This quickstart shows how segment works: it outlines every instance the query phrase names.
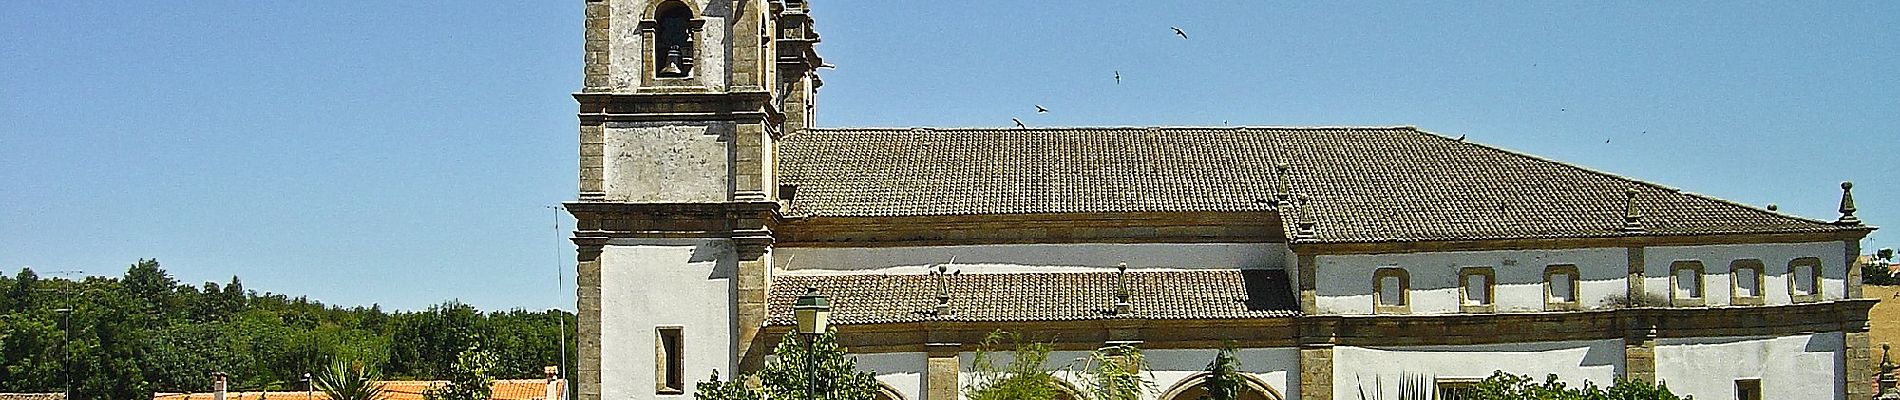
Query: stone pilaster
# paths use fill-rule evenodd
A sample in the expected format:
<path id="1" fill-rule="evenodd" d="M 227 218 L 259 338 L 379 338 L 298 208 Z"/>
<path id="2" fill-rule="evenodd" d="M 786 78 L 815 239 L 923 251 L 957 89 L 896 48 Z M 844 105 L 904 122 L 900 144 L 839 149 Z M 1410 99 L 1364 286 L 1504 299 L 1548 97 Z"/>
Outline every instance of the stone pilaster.
<path id="1" fill-rule="evenodd" d="M 1863 267 L 1860 263 L 1861 241 L 1857 238 L 1844 241 L 1845 246 L 1846 270 L 1847 276 L 1843 278 L 1847 285 L 1846 289 L 1845 298 L 1852 299 L 1862 298 L 1863 272 Z"/>
<path id="2" fill-rule="evenodd" d="M 1627 289 L 1626 300 L 1632 305 L 1640 301 L 1641 297 L 1646 295 L 1644 284 L 1644 271 L 1646 267 L 1644 255 L 1644 248 L 1639 246 L 1626 247 L 1628 273 L 1626 280 Z"/>
<path id="3" fill-rule="evenodd" d="M 584 73 L 583 92 L 595 92 L 608 90 L 611 58 L 609 54 L 611 47 L 609 37 L 611 6 L 607 0 L 587 0 L 584 7 Z"/>
<path id="4" fill-rule="evenodd" d="M 1842 330 L 1844 338 L 1845 385 L 1848 399 L 1868 399 L 1874 397 L 1873 386 L 1877 377 L 1877 361 L 1873 358 L 1869 334 L 1868 316 L 1863 308 L 1843 307 Z"/>
<path id="5" fill-rule="evenodd" d="M 1657 382 L 1655 352 L 1657 333 L 1655 327 L 1646 321 L 1638 319 L 1630 322 L 1635 322 L 1625 327 L 1625 335 L 1624 339 L 1625 349 L 1624 355 L 1625 365 L 1624 378 L 1629 380 L 1653 383 Z"/>
<path id="6" fill-rule="evenodd" d="M 736 352 L 739 356 L 739 373 L 746 373 L 756 371 L 764 365 L 764 360 L 776 343 L 769 342 L 763 333 L 764 322 L 767 316 L 767 297 L 769 261 L 769 253 L 764 253 L 762 249 L 749 252 L 742 247 L 737 275 L 735 277 L 738 332 Z"/>
<path id="7" fill-rule="evenodd" d="M 577 338 L 578 368 L 574 373 L 575 391 L 579 400 L 601 400 L 600 388 L 602 380 L 601 369 L 601 267 L 600 256 L 606 240 L 593 238 L 574 238 L 578 246 L 577 269 Z"/>
<path id="8" fill-rule="evenodd" d="M 958 376 L 960 369 L 959 354 L 961 350 L 961 345 L 957 343 L 931 343 L 926 345 L 927 355 L 927 368 L 925 373 L 926 383 L 923 400 L 957 400 L 959 396 L 960 381 Z"/>
<path id="9" fill-rule="evenodd" d="M 1332 400 L 1334 379 L 1333 372 L 1333 346 L 1329 344 L 1308 344 L 1301 347 L 1299 355 L 1300 380 L 1299 393 L 1301 399 L 1310 400 Z"/>
<path id="10" fill-rule="evenodd" d="M 585 124 L 580 126 L 579 187 L 581 199 L 599 199 L 605 197 L 603 153 L 604 155 L 605 129 L 603 124 Z"/>
<path id="11" fill-rule="evenodd" d="M 1297 255 L 1298 291 L 1301 311 L 1308 315 L 1320 315 L 1316 307 L 1316 257 L 1312 255 Z"/>

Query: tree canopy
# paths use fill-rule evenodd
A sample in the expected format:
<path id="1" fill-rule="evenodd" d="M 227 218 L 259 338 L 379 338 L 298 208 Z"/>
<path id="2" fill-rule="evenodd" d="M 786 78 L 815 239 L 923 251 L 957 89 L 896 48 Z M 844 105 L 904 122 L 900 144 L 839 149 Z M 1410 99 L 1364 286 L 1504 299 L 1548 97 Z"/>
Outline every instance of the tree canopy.
<path id="1" fill-rule="evenodd" d="M 461 352 L 474 346 L 486 349 L 498 360 L 486 373 L 497 378 L 541 378 L 542 367 L 560 362 L 560 323 L 565 318 L 568 338 L 574 337 L 575 315 L 561 311 L 484 311 L 453 301 L 416 311 L 387 312 L 375 305 L 348 307 L 326 305 L 306 297 L 248 290 L 235 275 L 225 285 L 210 281 L 197 285 L 179 282 L 154 260 L 138 260 L 121 277 L 88 277 L 78 280 L 42 277 L 28 268 L 0 279 L 0 392 L 62 392 L 66 385 L 60 362 L 69 349 L 74 390 L 80 399 L 150 398 L 153 392 L 208 392 L 211 388 L 211 373 L 224 372 L 230 376 L 232 390 L 300 390 L 304 374 L 326 369 L 333 360 L 350 360 L 382 372 L 388 379 L 444 379 L 455 367 Z M 58 309 L 70 309 L 71 336 L 68 344 Z M 571 342 L 568 350 L 569 372 L 576 359 Z"/>

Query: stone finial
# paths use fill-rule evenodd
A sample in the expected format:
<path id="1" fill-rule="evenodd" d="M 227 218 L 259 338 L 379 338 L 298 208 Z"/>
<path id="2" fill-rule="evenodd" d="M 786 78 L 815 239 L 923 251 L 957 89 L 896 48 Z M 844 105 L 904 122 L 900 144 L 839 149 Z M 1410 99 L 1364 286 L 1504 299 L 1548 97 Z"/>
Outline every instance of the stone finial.
<path id="1" fill-rule="evenodd" d="M 1277 163 L 1274 167 L 1276 183 L 1274 197 L 1276 207 L 1291 201 L 1287 176 L 1291 166 L 1285 163 Z"/>
<path id="2" fill-rule="evenodd" d="M 1862 221 L 1853 214 L 1857 211 L 1851 191 L 1853 186 L 1852 182 L 1841 182 L 1842 196 L 1839 211 L 1842 215 L 1834 224 L 1853 226 L 1861 225 Z"/>
<path id="3" fill-rule="evenodd" d="M 935 313 L 940 316 L 949 315 L 950 310 L 949 303 L 950 298 L 947 285 L 947 266 L 938 263 L 934 272 L 936 283 L 936 298 Z"/>
<path id="4" fill-rule="evenodd" d="M 1624 222 L 1622 229 L 1625 232 L 1639 233 L 1646 230 L 1642 220 L 1644 216 L 1637 204 L 1637 199 L 1638 191 L 1634 188 L 1628 188 L 1626 191 L 1626 198 Z"/>
<path id="5" fill-rule="evenodd" d="M 1310 238 L 1316 235 L 1316 224 L 1311 211 L 1308 206 L 1311 201 L 1311 197 L 1307 195 L 1301 195 L 1297 198 L 1298 214 L 1299 214 L 1295 236 L 1298 238 Z"/>
<path id="6" fill-rule="evenodd" d="M 1116 295 L 1115 310 L 1115 315 L 1128 315 L 1132 310 L 1132 304 L 1130 301 L 1131 296 L 1129 288 L 1126 263 L 1120 263 L 1118 266 L 1118 287 Z"/>

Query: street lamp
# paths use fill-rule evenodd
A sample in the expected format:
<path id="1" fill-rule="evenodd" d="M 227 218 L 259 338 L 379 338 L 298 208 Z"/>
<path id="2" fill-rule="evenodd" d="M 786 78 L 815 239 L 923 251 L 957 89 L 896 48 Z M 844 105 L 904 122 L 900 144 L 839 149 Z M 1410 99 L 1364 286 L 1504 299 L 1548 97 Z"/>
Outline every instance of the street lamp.
<path id="1" fill-rule="evenodd" d="M 813 354 L 813 345 L 818 336 L 827 332 L 829 315 L 831 311 L 828 297 L 818 294 L 817 288 L 808 288 L 807 293 L 797 298 L 794 304 L 793 309 L 797 324 L 798 333 L 805 337 L 805 352 L 808 376 L 807 381 L 807 394 L 812 399 L 817 399 L 816 384 L 817 376 L 815 358 Z"/>
<path id="2" fill-rule="evenodd" d="M 70 315 L 74 310 L 70 308 L 61 308 L 52 310 L 61 315 L 62 335 L 62 373 L 65 383 L 65 399 L 74 399 L 72 375 L 70 369 Z"/>

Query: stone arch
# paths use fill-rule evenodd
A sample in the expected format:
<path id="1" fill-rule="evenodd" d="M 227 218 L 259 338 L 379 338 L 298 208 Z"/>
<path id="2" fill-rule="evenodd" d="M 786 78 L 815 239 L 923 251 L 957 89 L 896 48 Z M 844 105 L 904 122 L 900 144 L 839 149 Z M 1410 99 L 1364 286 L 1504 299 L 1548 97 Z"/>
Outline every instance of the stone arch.
<path id="1" fill-rule="evenodd" d="M 684 6 L 689 13 L 696 19 L 703 14 L 696 1 L 686 0 L 661 0 L 657 1 L 650 1 L 646 6 L 642 16 L 643 21 L 653 21 L 657 19 L 659 13 L 665 9 L 675 5 Z"/>
<path id="2" fill-rule="evenodd" d="M 1158 400 L 1198 400 L 1204 397 L 1207 392 L 1204 385 L 1212 373 L 1206 372 L 1201 372 L 1183 379 L 1164 391 Z M 1285 400 L 1284 396 L 1270 386 L 1250 375 L 1242 374 L 1243 382 L 1243 389 L 1239 400 Z"/>
<path id="3" fill-rule="evenodd" d="M 896 390 L 888 385 L 880 382 L 878 392 L 874 399 L 875 400 L 909 400 Z"/>

